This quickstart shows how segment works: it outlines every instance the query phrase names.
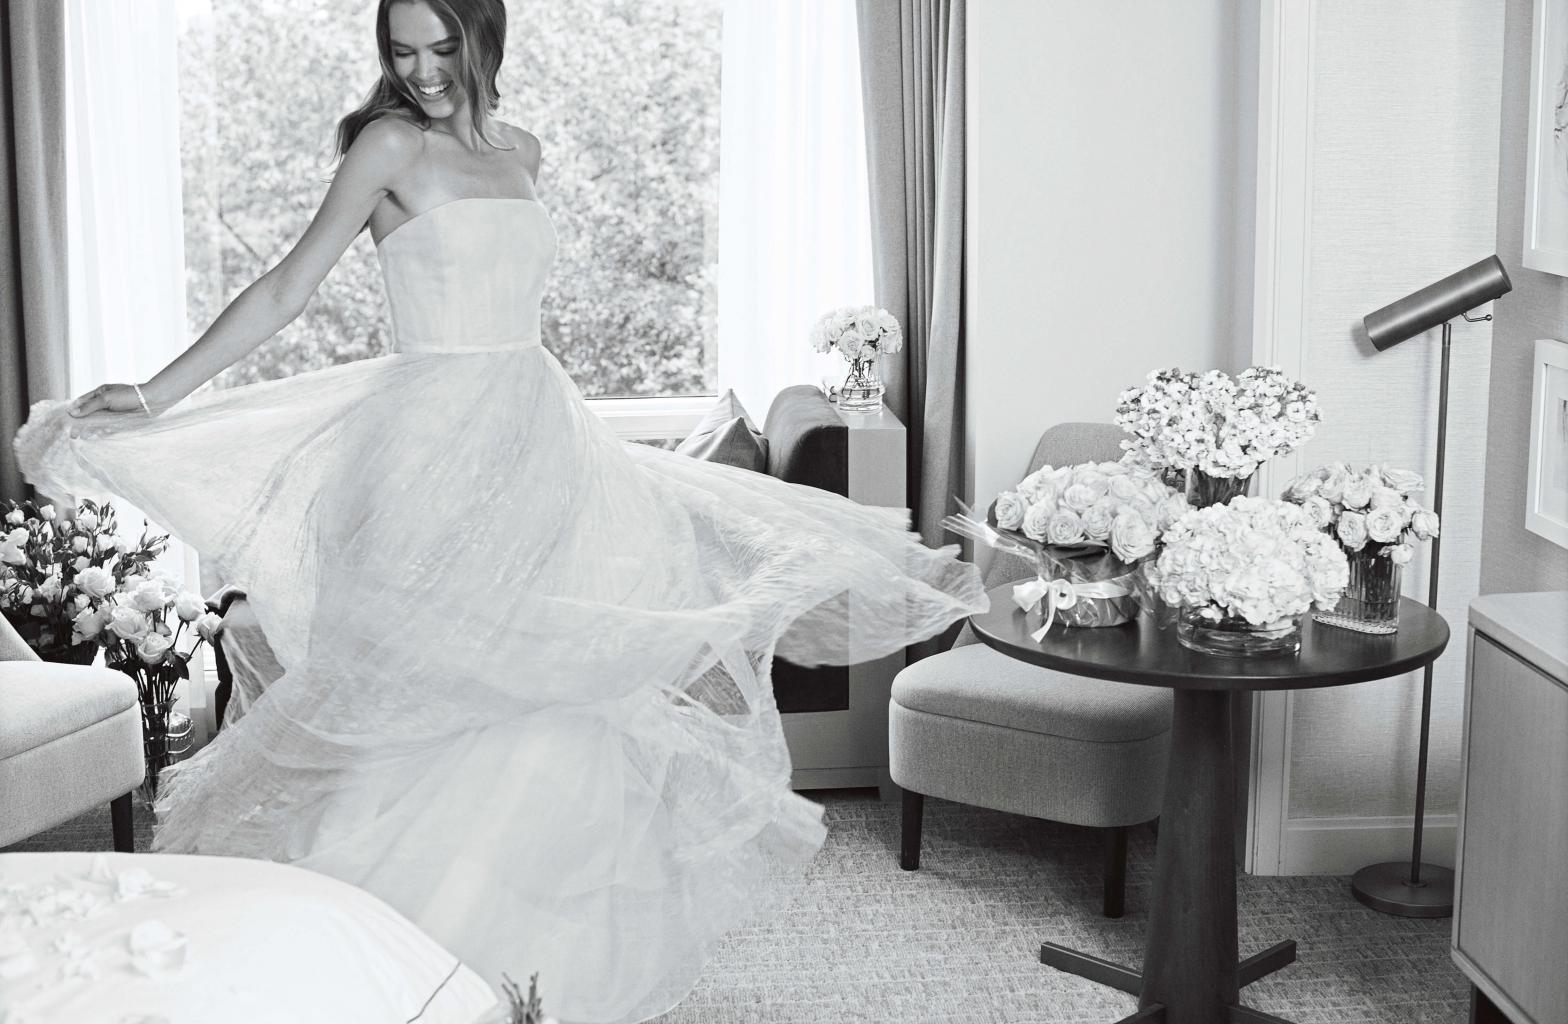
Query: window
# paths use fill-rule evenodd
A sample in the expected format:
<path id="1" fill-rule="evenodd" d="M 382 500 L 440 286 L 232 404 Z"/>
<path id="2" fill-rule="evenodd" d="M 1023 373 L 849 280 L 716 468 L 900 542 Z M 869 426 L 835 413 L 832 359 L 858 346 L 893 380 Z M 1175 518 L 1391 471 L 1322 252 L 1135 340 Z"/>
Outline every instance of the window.
<path id="1" fill-rule="evenodd" d="M 562 241 L 545 306 L 543 340 L 588 397 L 666 397 L 714 394 L 717 379 L 717 319 L 721 0 L 509 0 L 508 54 L 501 69 L 499 118 L 535 131 L 545 143 L 540 190 Z M 358 104 L 379 73 L 374 42 L 375 0 L 181 0 L 178 42 L 181 152 L 188 318 L 193 337 L 206 329 L 237 292 L 277 262 L 302 233 L 322 200 L 333 163 L 333 131 L 341 115 Z M 392 340 L 380 270 L 367 232 L 356 239 L 299 319 L 218 378 L 218 387 L 275 378 L 389 352 Z"/>

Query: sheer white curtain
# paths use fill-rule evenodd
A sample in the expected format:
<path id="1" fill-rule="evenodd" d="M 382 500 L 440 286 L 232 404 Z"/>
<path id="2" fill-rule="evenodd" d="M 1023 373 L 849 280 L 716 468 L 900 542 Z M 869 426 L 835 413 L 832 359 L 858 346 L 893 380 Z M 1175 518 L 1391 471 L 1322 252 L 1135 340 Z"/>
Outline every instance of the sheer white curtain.
<path id="1" fill-rule="evenodd" d="M 74 395 L 106 382 L 140 382 L 153 375 L 189 344 L 186 316 L 179 147 L 175 0 L 67 0 L 67 190 L 70 391 Z M 174 540 L 157 565 L 195 590 L 198 586 L 194 552 Z M 111 495 L 87 495 L 95 499 L 113 498 L 122 533 L 136 539 L 143 519 L 141 511 Z"/>
<path id="2" fill-rule="evenodd" d="M 833 306 L 873 302 L 869 207 L 855 5 L 851 0 L 726 0 L 723 25 L 718 312 L 719 388 L 732 388 L 760 426 L 774 393 L 784 386 L 843 376 L 847 369 L 840 357 L 816 355 L 807 346 L 807 331 L 816 318 Z"/>

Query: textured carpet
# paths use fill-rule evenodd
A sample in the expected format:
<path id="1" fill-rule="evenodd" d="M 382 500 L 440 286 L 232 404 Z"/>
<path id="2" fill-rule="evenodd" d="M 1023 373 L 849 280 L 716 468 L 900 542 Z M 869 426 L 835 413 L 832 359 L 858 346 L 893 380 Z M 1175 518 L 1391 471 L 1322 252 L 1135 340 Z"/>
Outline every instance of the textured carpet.
<path id="1" fill-rule="evenodd" d="M 768 922 L 731 934 L 717 950 L 695 992 L 659 1024 L 824 1024 L 830 1022 L 981 1024 L 1044 1024 L 1115 1021 L 1137 1009 L 1134 998 L 1039 965 L 1038 944 L 1047 938 L 1136 968 L 1141 959 L 1154 841 L 1148 830 L 1136 830 L 1129 849 L 1127 915 L 1116 922 L 1099 916 L 1101 847 L 1099 833 L 928 799 L 921 870 L 909 874 L 898 869 L 899 807 L 866 791 L 811 793 L 824 802 L 830 830 L 827 845 L 810 868 L 808 890 L 789 910 Z M 1467 987 L 1448 955 L 1450 921 L 1409 921 L 1377 914 L 1353 900 L 1345 877 L 1245 878 L 1239 884 L 1241 950 L 1244 956 L 1290 937 L 1298 941 L 1298 962 L 1244 990 L 1244 1003 L 1303 1024 L 1456 1024 L 1466 1018 Z M 108 849 L 112 844 L 106 807 L 9 849 Z M 138 849 L 149 842 L 150 815 L 138 809 Z M 548 979 L 541 979 L 548 1009 Z"/>

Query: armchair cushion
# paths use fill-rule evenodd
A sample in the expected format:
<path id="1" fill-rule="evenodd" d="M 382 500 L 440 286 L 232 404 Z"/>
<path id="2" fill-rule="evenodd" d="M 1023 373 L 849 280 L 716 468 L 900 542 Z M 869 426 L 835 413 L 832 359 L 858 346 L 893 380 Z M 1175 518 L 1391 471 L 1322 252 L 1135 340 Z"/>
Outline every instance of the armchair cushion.
<path id="1" fill-rule="evenodd" d="M 0 759 L 9 758 L 111 718 L 137 705 L 135 683 L 122 673 L 99 667 L 55 664 L 39 661 L 0 663 L 0 752 Z"/>

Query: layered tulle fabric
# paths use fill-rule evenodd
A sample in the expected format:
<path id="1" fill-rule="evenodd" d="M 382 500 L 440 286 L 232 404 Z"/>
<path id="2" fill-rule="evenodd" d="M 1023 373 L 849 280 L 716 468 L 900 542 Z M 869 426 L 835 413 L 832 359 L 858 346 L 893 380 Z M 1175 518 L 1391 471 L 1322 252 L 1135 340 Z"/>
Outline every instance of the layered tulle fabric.
<path id="1" fill-rule="evenodd" d="M 397 323 L 440 323 L 439 306 L 463 307 L 464 330 L 382 357 L 280 381 L 198 395 L 155 419 L 116 415 L 82 426 L 58 403 L 40 403 L 15 443 L 25 474 L 46 493 L 109 491 L 134 503 L 244 586 L 284 674 L 194 759 L 165 773 L 154 846 L 173 852 L 233 854 L 295 862 L 367 888 L 413 919 L 492 982 L 540 973 L 553 1014 L 567 1021 L 640 1020 L 669 1008 L 691 988 L 714 940 L 783 892 L 823 841 L 820 808 L 788 791 L 789 763 L 768 676 L 774 652 L 804 664 L 853 662 L 888 654 L 986 605 L 976 571 L 909 533 L 906 511 L 865 507 L 825 492 L 619 440 L 593 413 L 532 328 L 507 336 L 480 321 L 515 316 L 518 295 L 549 268 L 537 253 L 554 243 L 541 207 L 484 205 L 484 223 L 510 226 L 473 247 L 515 279 L 482 281 L 489 299 L 468 292 L 485 273 L 454 240 L 481 233 L 478 203 L 440 207 L 397 230 L 382 254 Z"/>

